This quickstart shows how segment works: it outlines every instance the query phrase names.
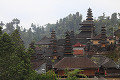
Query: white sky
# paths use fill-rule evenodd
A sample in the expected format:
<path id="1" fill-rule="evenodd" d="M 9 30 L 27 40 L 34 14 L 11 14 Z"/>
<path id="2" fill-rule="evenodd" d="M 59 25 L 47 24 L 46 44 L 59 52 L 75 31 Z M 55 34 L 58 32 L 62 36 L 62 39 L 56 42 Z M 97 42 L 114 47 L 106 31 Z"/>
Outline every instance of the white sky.
<path id="1" fill-rule="evenodd" d="M 5 23 L 12 21 L 13 18 L 17 18 L 20 19 L 21 23 L 20 25 L 26 28 L 29 28 L 32 22 L 33 23 L 41 25 L 44 25 L 48 23 L 54 23 L 61 18 L 63 18 L 70 14 L 75 14 L 77 12 L 81 12 L 79 13 L 83 15 L 84 19 L 85 18 L 87 13 L 87 10 L 89 7 L 92 8 L 94 18 L 100 16 L 105 12 L 106 15 L 109 16 L 113 13 L 115 12 L 120 13 L 120 0 L 0 0 L 0 21 L 3 21 Z"/>

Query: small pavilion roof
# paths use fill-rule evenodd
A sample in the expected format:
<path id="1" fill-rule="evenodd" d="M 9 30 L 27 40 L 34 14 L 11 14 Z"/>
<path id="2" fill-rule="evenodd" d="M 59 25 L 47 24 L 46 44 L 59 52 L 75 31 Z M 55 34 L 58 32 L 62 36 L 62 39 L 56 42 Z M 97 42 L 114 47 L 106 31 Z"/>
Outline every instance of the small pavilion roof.
<path id="1" fill-rule="evenodd" d="M 82 47 L 86 46 L 82 44 L 78 42 L 78 44 L 77 42 L 74 46 L 73 44 L 73 47 Z"/>

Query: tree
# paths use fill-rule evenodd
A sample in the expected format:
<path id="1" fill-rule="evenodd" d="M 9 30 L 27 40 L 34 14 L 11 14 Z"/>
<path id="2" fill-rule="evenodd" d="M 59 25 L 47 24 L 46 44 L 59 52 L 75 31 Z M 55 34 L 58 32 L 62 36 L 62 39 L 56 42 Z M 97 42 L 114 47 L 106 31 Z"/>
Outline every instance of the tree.
<path id="1" fill-rule="evenodd" d="M 14 30 L 14 31 L 11 35 L 11 37 L 13 41 L 14 43 L 15 41 L 16 46 L 15 47 L 22 45 L 23 45 L 23 41 L 22 40 L 18 29 Z"/>
<path id="2" fill-rule="evenodd" d="M 6 24 L 6 29 L 3 30 L 8 33 L 9 34 L 10 34 L 14 31 L 14 27 L 12 22 L 10 22 Z"/>
<path id="3" fill-rule="evenodd" d="M 116 26 L 118 24 L 117 13 L 113 13 L 111 16 L 111 20 L 112 26 Z"/>
<path id="4" fill-rule="evenodd" d="M 67 69 L 65 69 L 65 73 L 67 76 L 68 77 L 64 80 L 77 80 L 78 79 L 77 76 L 82 76 L 86 78 L 87 78 L 87 76 L 83 74 L 80 74 L 81 70 L 82 72 L 83 70 L 76 69 L 72 71 L 70 71 Z"/>
<path id="5" fill-rule="evenodd" d="M 12 21 L 12 22 L 15 26 L 17 30 L 18 28 L 20 31 L 20 27 L 17 25 L 20 24 L 20 20 L 16 18 L 15 17 Z"/>
<path id="6" fill-rule="evenodd" d="M 35 41 L 34 40 L 32 41 L 31 42 L 29 45 L 30 48 L 34 50 L 35 50 Z"/>
<path id="7" fill-rule="evenodd" d="M 5 24 L 1 21 L 0 26 L 2 26 L 2 28 Z"/>
<path id="8" fill-rule="evenodd" d="M 11 35 L 12 41 L 16 44 L 14 45 L 15 49 L 15 54 L 19 59 L 17 64 L 16 65 L 17 69 L 16 67 L 17 71 L 20 71 L 15 73 L 18 74 L 18 79 L 15 80 L 29 80 L 29 78 L 32 72 L 30 61 L 30 55 L 32 54 L 29 54 L 33 52 L 31 50 L 25 51 L 25 49 L 22 39 L 21 39 L 19 31 L 16 29 Z"/>
<path id="9" fill-rule="evenodd" d="M 35 72 L 30 80 L 58 80 L 57 77 L 57 76 L 54 71 L 51 70 L 47 72 L 42 74 L 35 74 Z"/>
<path id="10" fill-rule="evenodd" d="M 0 25 L 0 37 L 2 34 L 2 27 Z"/>
<path id="11" fill-rule="evenodd" d="M 14 78 L 13 77 L 11 73 L 11 68 L 13 68 L 12 65 L 11 66 L 13 60 L 11 58 L 13 55 L 15 48 L 14 47 L 14 43 L 12 41 L 11 37 L 6 33 L 5 33 L 1 35 L 0 40 L 0 79 L 3 80 L 13 80 L 10 78 Z"/>

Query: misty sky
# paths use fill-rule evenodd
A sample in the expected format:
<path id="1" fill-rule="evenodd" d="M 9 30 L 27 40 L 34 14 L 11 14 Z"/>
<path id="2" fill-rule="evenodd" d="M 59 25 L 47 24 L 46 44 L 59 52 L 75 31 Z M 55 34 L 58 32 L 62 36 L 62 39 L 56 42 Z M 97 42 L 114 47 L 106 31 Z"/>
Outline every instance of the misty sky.
<path id="1" fill-rule="evenodd" d="M 33 23 L 41 25 L 44 25 L 48 23 L 54 23 L 61 18 L 63 18 L 70 14 L 75 14 L 77 12 L 81 12 L 79 13 L 83 15 L 84 19 L 85 18 L 87 13 L 87 10 L 89 7 L 92 8 L 94 18 L 100 16 L 104 13 L 108 16 L 110 16 L 112 13 L 117 12 L 117 13 L 120 12 L 120 0 L 0 0 L 0 21 L 3 21 L 5 23 L 12 21 L 13 18 L 17 18 L 20 19 L 21 23 L 20 26 L 22 26 L 26 28 L 29 28 L 32 22 Z"/>

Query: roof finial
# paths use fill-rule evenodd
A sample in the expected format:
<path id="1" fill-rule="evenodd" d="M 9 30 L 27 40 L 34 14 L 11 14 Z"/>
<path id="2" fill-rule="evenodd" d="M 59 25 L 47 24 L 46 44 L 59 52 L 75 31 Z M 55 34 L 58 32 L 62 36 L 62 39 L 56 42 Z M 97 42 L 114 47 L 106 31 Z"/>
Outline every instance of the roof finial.
<path id="1" fill-rule="evenodd" d="M 92 11 L 90 7 L 87 12 L 88 12 L 87 15 L 87 19 L 85 20 L 93 20 L 92 16 L 93 18 L 92 13 Z"/>

